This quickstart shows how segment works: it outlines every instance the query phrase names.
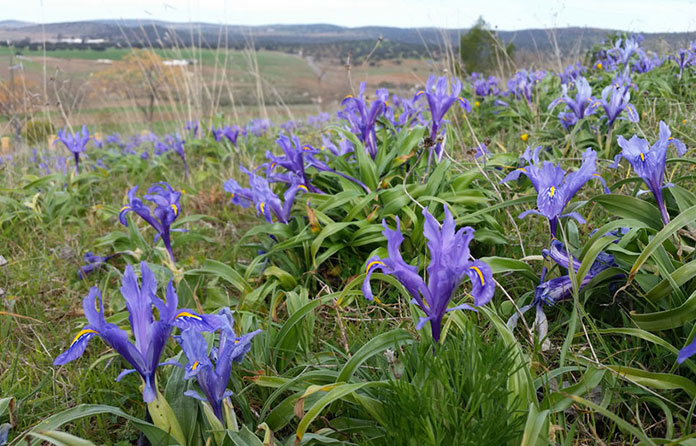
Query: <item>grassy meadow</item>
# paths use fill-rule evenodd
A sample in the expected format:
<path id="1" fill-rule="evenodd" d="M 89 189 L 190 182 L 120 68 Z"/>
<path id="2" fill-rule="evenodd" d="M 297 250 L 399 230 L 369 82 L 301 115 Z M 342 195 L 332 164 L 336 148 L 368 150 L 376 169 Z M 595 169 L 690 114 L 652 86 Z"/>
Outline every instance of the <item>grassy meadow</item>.
<path id="1" fill-rule="evenodd" d="M 387 61 L 350 67 L 284 53 L 156 50 L 129 66 L 130 50 L 78 51 L 25 52 L 23 79 L 27 87 L 0 121 L 9 146 L 0 153 L 0 253 L 7 262 L 0 270 L 0 445 L 337 445 L 696 445 L 696 362 L 689 354 L 696 329 L 696 228 L 694 92 L 696 55 L 690 48 L 691 65 L 629 49 L 627 40 L 607 43 L 606 52 L 589 66 L 572 66 L 560 74 L 521 67 L 504 79 L 450 75 L 454 68 L 421 60 Z M 14 122 L 49 122 L 65 141 L 47 145 L 50 129 L 10 141 Z M 139 362 L 123 350 L 123 337 L 163 349 Z M 160 65 L 169 58 L 191 58 L 198 62 L 173 74 Z M 137 85 L 147 73 L 163 80 L 157 91 Z M 157 398 L 148 402 L 143 378 L 151 371 Z M 118 78 L 95 59 L 112 59 L 125 78 Z M 65 350 L 77 351 L 73 361 L 55 364 Z M 10 50 L 0 47 L 0 67 L 9 65 Z M 224 339 L 242 348 L 225 357 Z M 162 181 L 172 188 L 161 194 L 148 188 Z M 100 290 L 104 309 L 94 305 L 94 286 Z M 44 66 L 65 83 L 45 80 Z M 222 322 L 230 310 L 234 323 L 229 333 Z M 222 386 L 212 399 L 207 384 L 213 381 Z M 133 292 L 129 280 L 137 275 L 143 288 Z M 203 343 L 194 356 L 189 336 Z M 148 94 L 153 95 L 151 120 L 147 119 Z M 51 101 L 28 104 L 34 94 Z M 79 141 L 83 124 L 90 137 Z M 177 315 L 167 308 L 177 298 Z"/>

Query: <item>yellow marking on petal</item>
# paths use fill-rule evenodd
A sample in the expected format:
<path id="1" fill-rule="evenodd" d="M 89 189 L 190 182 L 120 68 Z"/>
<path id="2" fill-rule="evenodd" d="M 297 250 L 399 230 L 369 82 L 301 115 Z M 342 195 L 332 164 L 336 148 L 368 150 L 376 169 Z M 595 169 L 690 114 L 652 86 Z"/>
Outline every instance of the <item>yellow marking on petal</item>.
<path id="1" fill-rule="evenodd" d="M 376 260 L 369 263 L 366 268 L 366 273 L 368 273 L 371 267 L 377 264 L 385 265 L 384 264 L 384 262 L 377 260 Z"/>
<path id="2" fill-rule="evenodd" d="M 354 96 L 352 94 L 348 94 L 344 99 L 344 100 L 349 98 L 353 98 Z"/>
<path id="3" fill-rule="evenodd" d="M 304 150 L 312 150 L 312 149 L 309 145 L 305 145 L 301 148 Z"/>
<path id="4" fill-rule="evenodd" d="M 299 184 L 298 189 L 300 188 L 306 190 L 304 191 L 308 191 L 308 188 L 304 185 L 300 185 Z"/>
<path id="5" fill-rule="evenodd" d="M 645 159 L 644 155 L 641 151 L 640 155 L 641 161 L 643 161 L 644 163 Z"/>
<path id="6" fill-rule="evenodd" d="M 199 365 L 199 362 L 197 361 L 192 364 L 192 369 L 194 372 Z"/>
<path id="7" fill-rule="evenodd" d="M 236 345 L 240 343 L 240 340 L 239 339 L 235 339 L 234 342 L 235 346 Z"/>
<path id="8" fill-rule="evenodd" d="M 389 102 L 387 101 L 384 102 L 385 106 L 385 107 L 389 107 Z"/>
<path id="9" fill-rule="evenodd" d="M 265 202 L 261 202 L 259 205 L 259 206 L 261 213 L 264 213 Z"/>
<path id="10" fill-rule="evenodd" d="M 555 191 L 555 186 L 551 186 L 550 191 L 549 189 L 549 194 L 550 198 L 553 198 Z"/>
<path id="11" fill-rule="evenodd" d="M 76 335 L 70 345 L 71 348 L 82 336 L 83 336 L 90 333 L 97 334 L 98 334 L 95 330 L 89 329 L 83 329 Z"/>
<path id="12" fill-rule="evenodd" d="M 184 317 L 189 317 L 200 321 L 203 319 L 199 316 L 188 312 L 183 311 L 185 312 L 181 312 L 175 316 L 175 319 L 183 318 Z"/>
<path id="13" fill-rule="evenodd" d="M 599 173 L 595 173 L 592 175 L 600 178 L 601 178 L 601 175 L 597 174 Z"/>
<path id="14" fill-rule="evenodd" d="M 672 140 L 675 138 L 670 136 L 668 139 L 668 140 Z"/>
<path id="15" fill-rule="evenodd" d="M 604 67 L 603 66 L 601 62 L 599 62 L 596 64 L 596 68 L 600 70 Z"/>
<path id="16" fill-rule="evenodd" d="M 178 217 L 178 208 L 176 204 L 172 204 L 170 205 L 174 211 L 176 217 L 177 215 Z"/>
<path id="17" fill-rule="evenodd" d="M 232 198 L 236 197 L 235 196 L 235 194 L 233 193 L 231 193 Z"/>
<path id="18" fill-rule="evenodd" d="M 274 162 L 270 165 L 270 169 L 273 169 L 276 165 L 276 163 Z"/>
<path id="19" fill-rule="evenodd" d="M 528 171 L 524 168 L 519 168 L 516 170 L 519 170 L 525 173 Z"/>
<path id="20" fill-rule="evenodd" d="M 122 211 L 127 210 L 131 208 L 128 206 L 123 206 L 120 211 L 120 212 L 124 212 Z"/>
<path id="21" fill-rule="evenodd" d="M 472 269 L 476 271 L 479 277 L 482 286 L 485 286 L 485 282 L 484 277 L 481 270 L 477 267 L 475 266 L 471 266 L 470 269 Z"/>
<path id="22" fill-rule="evenodd" d="M 425 93 L 423 92 L 425 91 L 421 90 L 417 92 L 416 97 L 418 97 L 423 94 Z"/>

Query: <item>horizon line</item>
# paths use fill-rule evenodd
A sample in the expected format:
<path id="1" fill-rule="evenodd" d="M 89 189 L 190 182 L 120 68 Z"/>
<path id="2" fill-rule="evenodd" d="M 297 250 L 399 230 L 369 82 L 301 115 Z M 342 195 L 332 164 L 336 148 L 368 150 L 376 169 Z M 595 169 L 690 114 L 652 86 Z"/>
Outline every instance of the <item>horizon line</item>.
<path id="1" fill-rule="evenodd" d="M 420 26 L 416 27 L 406 26 L 367 25 L 353 26 L 338 25 L 326 22 L 302 23 L 274 23 L 250 25 L 227 23 L 219 23 L 200 21 L 181 21 L 146 18 L 139 17 L 137 18 L 102 18 L 68 21 L 44 22 L 31 22 L 23 20 L 11 19 L 0 20 L 0 24 L 16 22 L 24 25 L 14 29 L 19 30 L 25 26 L 40 26 L 79 23 L 91 23 L 109 21 L 113 22 L 126 21 L 158 22 L 163 24 L 178 25 L 202 25 L 255 28 L 279 26 L 331 26 L 344 29 L 383 28 L 398 29 L 421 30 L 461 31 L 470 29 L 473 27 L 463 28 L 454 28 L 431 26 Z M 535 27 L 515 29 L 499 29 L 493 25 L 489 29 L 496 32 L 517 32 L 539 30 L 587 29 L 592 30 L 618 32 L 623 32 L 631 34 L 696 34 L 696 31 L 661 31 L 657 32 L 641 31 L 637 32 L 624 30 L 615 28 L 608 28 L 574 25 L 575 26 L 553 27 Z"/>

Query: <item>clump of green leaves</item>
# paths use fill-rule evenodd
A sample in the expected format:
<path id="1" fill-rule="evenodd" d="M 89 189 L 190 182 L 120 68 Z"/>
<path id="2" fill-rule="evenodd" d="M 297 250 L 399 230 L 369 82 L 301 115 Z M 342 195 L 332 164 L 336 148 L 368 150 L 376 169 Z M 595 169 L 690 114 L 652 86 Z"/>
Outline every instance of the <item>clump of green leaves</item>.
<path id="1" fill-rule="evenodd" d="M 521 435 L 523 418 L 514 413 L 507 388 L 507 381 L 515 369 L 512 350 L 499 338 L 484 341 L 474 327 L 468 327 L 462 336 L 451 335 L 440 345 L 435 346 L 429 342 L 416 343 L 405 347 L 401 360 L 403 369 L 399 377 L 390 379 L 387 385 L 379 391 L 379 400 L 384 402 L 385 435 L 373 444 L 378 445 L 395 445 L 454 444 L 458 445 L 507 444 Z"/>

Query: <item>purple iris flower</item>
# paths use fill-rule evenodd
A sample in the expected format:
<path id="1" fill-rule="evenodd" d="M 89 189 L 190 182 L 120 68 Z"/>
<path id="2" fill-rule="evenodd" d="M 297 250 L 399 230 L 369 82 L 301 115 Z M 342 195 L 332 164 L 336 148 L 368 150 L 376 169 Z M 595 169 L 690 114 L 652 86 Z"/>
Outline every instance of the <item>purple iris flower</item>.
<path id="1" fill-rule="evenodd" d="M 169 151 L 171 148 L 166 142 L 161 140 L 157 140 L 156 142 L 155 140 L 153 147 L 155 155 L 159 156 Z"/>
<path id="2" fill-rule="evenodd" d="M 392 98 L 397 98 L 399 99 L 399 103 L 402 109 L 401 113 L 397 115 L 398 125 L 402 128 L 409 128 L 416 124 L 419 124 L 423 126 L 427 126 L 428 122 L 423 115 L 423 106 L 417 98 L 399 98 L 395 96 Z"/>
<path id="3" fill-rule="evenodd" d="M 180 207 L 179 200 L 181 196 L 181 192 L 175 191 L 168 183 L 163 182 L 154 184 L 147 190 L 148 194 L 142 197 L 155 204 L 155 208 L 151 211 L 149 206 L 145 205 L 142 200 L 135 195 L 139 186 L 132 187 L 128 193 L 128 204 L 122 207 L 119 214 L 119 220 L 121 224 L 128 226 L 128 222 L 125 216 L 130 212 L 134 212 L 154 228 L 157 232 L 154 239 L 155 244 L 160 236 L 170 256 L 173 263 L 174 257 L 171 245 L 171 231 L 184 232 L 181 230 L 173 230 L 170 228 L 172 224 L 178 217 L 180 213 Z"/>
<path id="4" fill-rule="evenodd" d="M 180 137 L 180 136 L 177 132 L 175 135 L 171 136 L 170 141 L 170 146 L 177 154 L 181 159 L 184 165 L 186 177 L 188 178 L 190 176 L 189 171 L 189 167 L 187 162 L 184 148 L 186 141 Z"/>
<path id="5" fill-rule="evenodd" d="M 240 132 L 239 126 L 234 125 L 232 126 L 227 126 L 216 129 L 215 127 L 211 127 L 211 133 L 213 133 L 215 139 L 218 143 L 224 135 L 236 148 L 237 144 L 237 140 Z"/>
<path id="6" fill-rule="evenodd" d="M 571 98 L 568 94 L 568 86 L 565 84 L 562 85 L 562 96 L 549 103 L 548 110 L 550 110 L 560 103 L 564 103 L 571 113 L 561 112 L 559 115 L 562 125 L 567 129 L 573 126 L 579 120 L 591 115 L 598 109 L 597 102 L 592 96 L 592 90 L 587 80 L 583 77 L 578 77 L 575 82 L 577 93 L 575 99 Z"/>
<path id="7" fill-rule="evenodd" d="M 615 42 L 614 47 L 607 52 L 612 55 L 617 62 L 628 68 L 628 62 L 633 54 L 641 54 L 640 42 L 642 41 L 642 36 L 634 36 L 624 39 L 619 39 Z"/>
<path id="8" fill-rule="evenodd" d="M 571 217 L 584 225 L 584 220 L 576 211 L 568 214 L 561 214 L 572 198 L 585 183 L 594 177 L 598 178 L 604 185 L 605 193 L 610 193 L 603 179 L 597 174 L 596 163 L 597 153 L 593 150 L 588 148 L 583 154 L 581 167 L 576 171 L 566 175 L 566 171 L 561 168 L 560 164 L 556 165 L 546 160 L 540 165 L 538 156 L 541 146 L 532 151 L 529 146 L 522 157 L 530 164 L 523 168 L 516 169 L 508 174 L 501 182 L 505 182 L 518 179 L 523 174 L 527 176 L 538 193 L 537 202 L 537 209 L 528 210 L 519 215 L 519 219 L 531 214 L 542 215 L 548 219 L 551 233 L 554 238 L 557 234 L 558 218 L 563 217 Z"/>
<path id="9" fill-rule="evenodd" d="M 632 89 L 637 92 L 638 90 L 637 86 L 632 80 L 630 74 L 626 72 L 617 73 L 612 80 L 611 86 L 617 89 L 624 91 L 624 92 Z"/>
<path id="10" fill-rule="evenodd" d="M 156 397 L 155 373 L 158 366 L 175 364 L 175 362 L 159 363 L 162 353 L 174 327 L 204 331 L 214 331 L 221 325 L 217 317 L 199 314 L 189 309 L 177 309 L 178 299 L 171 280 L 166 291 L 166 303 L 156 296 L 157 290 L 157 282 L 147 263 L 141 262 L 142 285 L 138 286 L 138 282 L 132 267 L 128 265 L 123 275 L 121 293 L 126 302 L 131 330 L 136 343 L 131 342 L 127 332 L 116 325 L 106 321 L 100 290 L 96 287 L 91 288 L 89 294 L 83 301 L 84 314 L 88 322 L 73 339 L 68 349 L 55 359 L 54 365 L 63 365 L 78 358 L 84 353 L 89 339 L 97 335 L 132 365 L 133 369 L 124 370 L 118 377 L 117 382 L 129 373 L 138 372 L 144 381 L 143 400 L 151 403 Z M 158 310 L 159 320 L 155 321 L 153 317 L 153 306 Z"/>
<path id="11" fill-rule="evenodd" d="M 510 330 L 515 327 L 520 316 L 533 307 L 536 307 L 536 325 L 539 332 L 539 339 L 545 339 L 547 332 L 547 320 L 543 309 L 543 305 L 553 305 L 570 297 L 572 292 L 572 281 L 569 275 L 565 275 L 545 281 L 546 267 L 543 267 L 540 283 L 536 288 L 533 301 L 528 305 L 520 308 L 520 312 L 512 315 L 507 323 Z M 563 243 L 554 238 L 549 249 L 545 249 L 541 252 L 546 260 L 551 259 L 563 269 L 568 270 L 571 264 L 575 273 L 577 273 L 582 263 L 571 254 L 569 254 Z M 612 255 L 601 251 L 591 266 L 588 272 L 579 285 L 580 290 L 584 287 L 601 272 L 609 268 L 617 266 Z"/>
<path id="12" fill-rule="evenodd" d="M 267 166 L 268 180 L 273 181 L 278 180 L 289 184 L 296 183 L 303 185 L 308 191 L 316 193 L 324 193 L 309 182 L 306 171 L 307 168 L 313 167 L 320 171 L 325 171 L 334 173 L 358 184 L 369 193 L 370 189 L 360 181 L 354 178 L 330 168 L 326 163 L 316 158 L 316 155 L 321 151 L 309 145 L 302 145 L 297 136 L 293 135 L 291 139 L 284 135 L 280 135 L 276 142 L 283 150 L 284 156 L 277 157 L 269 151 L 266 152 L 266 157 L 271 162 Z M 294 175 L 282 176 L 273 172 L 277 166 L 283 167 Z"/>
<path id="13" fill-rule="evenodd" d="M 315 116 L 309 116 L 307 119 L 307 124 L 317 129 L 322 128 L 324 123 L 331 121 L 331 114 L 324 112 L 322 112 Z"/>
<path id="14" fill-rule="evenodd" d="M 347 154 L 353 152 L 354 148 L 352 143 L 345 139 L 341 140 L 338 145 L 334 144 L 328 136 L 322 134 L 323 147 L 327 148 L 333 155 L 338 156 L 342 156 Z"/>
<path id="15" fill-rule="evenodd" d="M 351 129 L 365 146 L 366 152 L 374 159 L 377 154 L 377 149 L 376 132 L 375 128 L 377 119 L 385 110 L 386 106 L 384 102 L 378 98 L 372 102 L 368 109 L 367 102 L 365 98 L 365 82 L 360 83 L 360 92 L 358 96 L 348 95 L 341 103 L 345 110 L 337 113 L 339 118 L 347 120 L 351 126 Z"/>
<path id="16" fill-rule="evenodd" d="M 86 275 L 105 264 L 108 260 L 120 254 L 118 253 L 107 256 L 102 256 L 96 255 L 92 252 L 87 252 L 84 257 L 86 264 L 80 267 L 78 273 L 80 279 L 83 280 L 85 279 Z"/>
<path id="17" fill-rule="evenodd" d="M 630 102 L 630 93 L 626 87 L 621 87 L 617 88 L 611 85 L 604 88 L 601 95 L 601 99 L 593 103 L 593 107 L 603 107 L 607 121 L 607 125 L 610 129 L 618 117 L 625 109 L 629 121 L 636 123 L 639 122 L 639 116 L 635 108 Z"/>
<path id="18" fill-rule="evenodd" d="M 68 158 L 61 156 L 56 156 L 58 157 L 53 157 L 40 163 L 38 167 L 43 170 L 46 175 L 48 175 L 53 171 L 59 172 L 63 174 L 67 174 L 67 167 L 69 162 Z M 12 156 L 6 157 L 6 161 L 12 160 Z"/>
<path id="19" fill-rule="evenodd" d="M 279 125 L 281 129 L 288 133 L 291 133 L 301 127 L 301 121 L 289 120 Z"/>
<path id="20" fill-rule="evenodd" d="M 226 388 L 230 379 L 233 363 L 240 363 L 251 347 L 251 340 L 262 331 L 257 330 L 238 337 L 233 329 L 234 321 L 230 310 L 225 308 L 220 311 L 218 316 L 220 320 L 220 335 L 217 348 L 213 347 L 212 351 L 208 355 L 208 343 L 198 329 L 188 329 L 183 331 L 179 341 L 188 360 L 185 369 L 185 378 L 189 379 L 195 377 L 204 396 L 193 390 L 186 391 L 184 395 L 209 403 L 219 421 L 223 421 L 223 401 L 234 394 Z"/>
<path id="21" fill-rule="evenodd" d="M 161 155 L 171 150 L 175 151 L 182 161 L 184 165 L 186 177 L 189 177 L 189 167 L 186 159 L 185 146 L 186 140 L 182 139 L 179 133 L 165 135 L 163 139 L 154 141 L 154 151 L 156 155 Z M 135 154 L 134 150 L 132 154 Z"/>
<path id="22" fill-rule="evenodd" d="M 194 121 L 190 121 L 186 122 L 184 129 L 192 134 L 193 138 L 196 138 L 199 128 L 199 122 L 200 121 L 196 120 Z"/>
<path id="23" fill-rule="evenodd" d="M 114 144 L 120 146 L 123 144 L 119 133 L 113 133 L 105 137 L 105 143 L 110 144 Z"/>
<path id="24" fill-rule="evenodd" d="M 565 68 L 563 72 L 559 72 L 558 75 L 560 79 L 562 85 L 568 85 L 574 83 L 577 78 L 581 77 L 585 69 L 580 63 L 581 62 L 577 62 L 573 65 L 570 65 Z"/>
<path id="25" fill-rule="evenodd" d="M 280 146 L 285 155 L 277 157 L 267 150 L 266 157 L 269 160 L 268 171 L 272 172 L 277 166 L 281 166 L 293 174 L 287 177 L 278 177 L 279 180 L 290 183 L 297 177 L 300 183 L 304 185 L 310 192 L 321 193 L 321 191 L 312 185 L 309 181 L 306 171 L 307 163 L 304 158 L 319 151 L 310 146 L 301 144 L 298 137 L 294 135 L 290 138 L 285 135 L 280 135 L 276 142 Z"/>
<path id="26" fill-rule="evenodd" d="M 233 179 L 228 179 L 223 185 L 224 190 L 231 194 L 232 196 L 231 202 L 236 205 L 245 208 L 249 207 L 253 202 L 253 195 L 251 189 L 242 187 L 237 181 Z M 244 170 L 248 172 L 245 168 Z"/>
<path id="27" fill-rule="evenodd" d="M 639 58 L 631 66 L 631 72 L 644 73 L 651 71 L 656 68 L 662 65 L 665 60 L 657 55 L 650 57 L 642 53 Z"/>
<path id="28" fill-rule="evenodd" d="M 429 156 L 430 160 L 434 151 L 437 160 L 440 161 L 443 154 L 443 147 L 442 142 L 438 139 L 442 130 L 444 131 L 443 123 L 445 114 L 456 101 L 463 108 L 468 112 L 471 112 L 471 106 L 467 99 L 459 95 L 461 91 L 462 85 L 458 79 L 454 79 L 451 84 L 451 92 L 448 92 L 448 81 L 446 77 L 437 77 L 434 75 L 430 75 L 426 83 L 425 89 L 417 92 L 414 98 L 415 100 L 425 95 L 431 114 L 431 124 L 430 139 L 436 144 L 431 149 Z"/>
<path id="29" fill-rule="evenodd" d="M 257 215 L 262 214 L 268 223 L 273 223 L 273 214 L 279 222 L 287 224 L 290 218 L 290 212 L 294 203 L 296 195 L 299 190 L 307 191 L 307 187 L 296 179 L 290 184 L 283 196 L 283 203 L 280 199 L 271 189 L 268 180 L 246 169 L 241 168 L 249 177 L 251 197 L 257 211 Z M 240 200 L 249 199 L 242 194 L 247 191 L 237 189 L 237 196 L 241 197 Z"/>
<path id="30" fill-rule="evenodd" d="M 59 130 L 57 135 L 58 139 L 52 144 L 54 145 L 58 142 L 62 142 L 69 150 L 73 154 L 77 173 L 79 173 L 79 163 L 80 153 L 85 152 L 86 146 L 90 139 L 90 135 L 85 125 L 83 125 L 80 132 L 72 134 L 65 128 Z"/>
<path id="31" fill-rule="evenodd" d="M 618 62 L 613 54 L 605 50 L 601 50 L 595 54 L 596 58 L 594 64 L 594 65 L 598 70 L 615 71 L 618 66 Z"/>
<path id="32" fill-rule="evenodd" d="M 271 126 L 270 120 L 266 119 L 252 119 L 247 125 L 244 131 L 244 135 L 248 137 L 249 133 L 256 136 L 262 136 Z"/>
<path id="33" fill-rule="evenodd" d="M 617 167 L 620 159 L 626 158 L 638 175 L 643 180 L 655 197 L 662 220 L 665 225 L 669 223 L 669 217 L 661 190 L 669 185 L 663 186 L 664 173 L 668 146 L 673 143 L 679 157 L 683 156 L 687 149 L 683 142 L 672 137 L 669 127 L 661 120 L 659 126 L 659 138 L 651 147 L 648 141 L 635 135 L 630 140 L 626 140 L 623 136 L 619 136 L 617 142 L 623 151 L 615 157 L 613 167 Z"/>
<path id="34" fill-rule="evenodd" d="M 416 329 L 420 329 L 430 320 L 433 340 L 440 342 L 442 320 L 446 312 L 462 309 L 472 310 L 489 302 L 493 297 L 495 285 L 490 267 L 480 260 L 470 260 L 469 244 L 474 237 L 474 230 L 470 227 L 462 228 L 455 233 L 455 222 L 449 211 L 445 206 L 445 216 L 442 228 L 426 208 L 422 211 L 425 218 L 424 234 L 427 239 L 431 258 L 428 268 L 428 284 L 418 273 L 418 268 L 406 263 L 401 256 L 400 247 L 403 240 L 398 217 L 396 230 L 389 229 L 383 220 L 384 229 L 383 233 L 387 240 L 389 257 L 383 259 L 375 256 L 367 260 L 366 275 L 362 288 L 363 295 L 369 300 L 374 300 L 369 280 L 373 272 L 379 269 L 385 274 L 392 275 L 403 285 L 426 316 L 420 318 Z M 474 307 L 464 304 L 451 308 L 447 308 L 458 286 L 467 275 L 472 283 L 472 295 L 474 299 Z"/>
<path id="35" fill-rule="evenodd" d="M 496 96 L 501 93 L 498 86 L 500 81 L 494 76 L 490 75 L 486 79 L 481 73 L 473 72 L 470 77 L 470 82 L 473 88 L 476 95 L 481 97 L 492 96 Z"/>
<path id="36" fill-rule="evenodd" d="M 507 84 L 508 88 L 508 94 L 514 95 L 518 99 L 525 98 L 528 103 L 531 104 L 532 98 L 533 88 L 546 77 L 546 71 L 533 71 L 535 70 L 528 71 L 523 69 L 518 71 L 509 79 Z"/>
<path id="37" fill-rule="evenodd" d="M 475 158 L 477 159 L 484 158 L 484 160 L 487 160 L 490 155 L 490 152 L 487 147 L 485 143 L 481 142 L 476 148 Z"/>
<path id="38" fill-rule="evenodd" d="M 379 101 L 381 101 L 384 105 L 384 107 L 382 115 L 394 126 L 398 126 L 398 120 L 396 117 L 395 109 L 389 101 L 389 91 L 385 88 L 381 88 L 376 90 L 375 94 Z"/>
<path id="39" fill-rule="evenodd" d="M 676 62 L 679 68 L 679 73 L 678 78 L 681 80 L 684 68 L 693 64 L 696 63 L 696 56 L 693 52 L 688 49 L 679 49 L 676 55 L 669 57 Z"/>

